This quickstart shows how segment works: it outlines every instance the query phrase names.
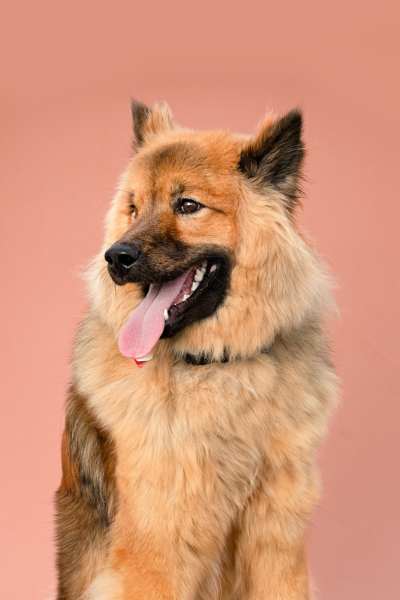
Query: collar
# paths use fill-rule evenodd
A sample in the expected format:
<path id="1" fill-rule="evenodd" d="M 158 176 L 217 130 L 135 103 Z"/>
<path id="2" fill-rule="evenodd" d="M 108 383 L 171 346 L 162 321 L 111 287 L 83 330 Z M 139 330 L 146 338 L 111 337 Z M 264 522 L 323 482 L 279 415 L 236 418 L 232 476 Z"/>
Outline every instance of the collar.
<path id="1" fill-rule="evenodd" d="M 199 366 L 213 364 L 219 364 L 223 363 L 236 362 L 244 359 L 240 356 L 233 358 L 229 357 L 229 352 L 225 347 L 223 355 L 220 359 L 214 359 L 210 354 L 204 353 L 197 354 L 187 353 L 183 354 L 180 359 L 190 365 Z M 266 354 L 270 353 L 272 346 L 267 346 L 262 348 L 259 352 L 259 354 Z"/>

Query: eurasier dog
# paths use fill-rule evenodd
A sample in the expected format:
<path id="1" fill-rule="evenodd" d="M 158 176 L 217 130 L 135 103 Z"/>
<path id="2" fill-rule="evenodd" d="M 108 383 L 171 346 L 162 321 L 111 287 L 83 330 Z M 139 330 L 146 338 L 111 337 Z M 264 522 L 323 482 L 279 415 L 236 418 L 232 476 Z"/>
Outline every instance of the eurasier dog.
<path id="1" fill-rule="evenodd" d="M 69 394 L 62 450 L 63 478 L 57 494 L 58 600 L 304 600 L 310 597 L 305 551 L 305 530 L 318 495 L 315 455 L 335 399 L 336 380 L 321 322 L 330 300 L 329 282 L 319 260 L 295 226 L 303 151 L 300 113 L 295 110 L 280 118 L 267 117 L 253 138 L 222 131 L 196 132 L 176 126 L 166 105 L 146 106 L 135 101 L 132 106 L 136 151 L 123 176 L 107 218 L 104 246 L 89 270 L 90 307 L 76 339 L 73 358 L 73 382 Z"/>

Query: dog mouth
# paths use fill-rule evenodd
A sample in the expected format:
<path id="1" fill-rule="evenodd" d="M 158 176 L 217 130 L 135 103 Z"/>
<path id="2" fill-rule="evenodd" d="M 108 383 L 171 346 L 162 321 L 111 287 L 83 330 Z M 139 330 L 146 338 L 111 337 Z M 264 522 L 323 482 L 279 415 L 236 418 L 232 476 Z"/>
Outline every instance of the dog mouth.
<path id="1" fill-rule="evenodd" d="M 152 351 L 159 339 L 171 337 L 188 325 L 211 315 L 222 302 L 227 288 L 229 271 L 227 258 L 220 256 L 210 256 L 201 260 L 174 279 L 150 284 L 141 303 L 134 309 L 120 332 L 118 341 L 119 349 L 123 355 L 134 359 L 139 366 L 152 359 Z"/>
<path id="2" fill-rule="evenodd" d="M 196 300 L 210 284 L 215 276 L 218 269 L 218 263 L 205 260 L 198 266 L 192 267 L 187 273 L 181 289 L 178 295 L 172 304 L 169 309 L 165 308 L 163 314 L 166 327 L 171 327 L 175 324 L 181 314 L 197 301 Z"/>

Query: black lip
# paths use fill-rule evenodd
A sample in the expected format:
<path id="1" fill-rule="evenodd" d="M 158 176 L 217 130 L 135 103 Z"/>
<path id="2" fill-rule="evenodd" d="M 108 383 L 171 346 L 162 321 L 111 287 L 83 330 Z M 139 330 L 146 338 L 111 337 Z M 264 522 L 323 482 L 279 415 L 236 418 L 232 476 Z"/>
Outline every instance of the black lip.
<path id="1" fill-rule="evenodd" d="M 171 306 L 169 310 L 169 318 L 165 323 L 164 330 L 161 337 L 166 338 L 172 337 L 186 327 L 193 323 L 204 319 L 212 315 L 223 302 L 228 291 L 231 267 L 231 262 L 226 255 L 221 255 L 207 258 L 207 269 L 203 279 L 196 291 L 192 294 L 188 300 L 183 303 Z M 211 273 L 210 270 L 215 263 L 217 269 Z"/>
<path id="2" fill-rule="evenodd" d="M 126 279 L 125 277 L 121 277 L 119 273 L 116 272 L 112 266 L 108 264 L 107 267 L 108 272 L 111 278 L 115 284 L 121 286 L 127 283 Z"/>

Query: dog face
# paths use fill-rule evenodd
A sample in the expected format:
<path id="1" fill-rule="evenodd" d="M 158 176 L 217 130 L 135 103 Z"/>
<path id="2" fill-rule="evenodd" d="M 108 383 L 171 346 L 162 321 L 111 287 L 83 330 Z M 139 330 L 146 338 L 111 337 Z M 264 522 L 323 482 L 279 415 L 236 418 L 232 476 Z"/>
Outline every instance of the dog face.
<path id="1" fill-rule="evenodd" d="M 212 315 L 222 303 L 228 289 L 237 235 L 235 216 L 239 194 L 238 180 L 232 177 L 230 164 L 236 157 L 233 149 L 221 135 L 219 139 L 213 139 L 212 143 L 219 146 L 224 162 L 214 163 L 210 151 L 210 141 L 181 133 L 178 138 L 143 148 L 132 162 L 124 182 L 124 189 L 119 202 L 122 235 L 105 253 L 110 275 L 117 285 L 139 283 L 145 295 L 153 284 L 161 287 L 183 275 L 187 275 L 177 301 L 165 308 L 165 324 L 161 337 L 171 337 L 189 325 Z M 231 157 L 225 155 L 225 150 L 230 151 Z"/>
<path id="2" fill-rule="evenodd" d="M 303 149 L 301 138 L 301 116 L 296 110 L 281 119 L 266 118 L 256 137 L 248 139 L 225 132 L 194 132 L 178 128 L 173 122 L 169 110 L 161 104 L 151 108 L 135 102 L 132 107 L 136 152 L 123 176 L 107 220 L 104 258 L 99 256 L 92 271 L 92 290 L 95 303 L 119 335 L 120 349 L 125 354 L 141 360 L 154 348 L 160 338 L 171 338 L 176 352 L 206 353 L 217 358 L 227 351 L 233 355 L 247 355 L 267 344 L 280 329 L 290 326 L 319 294 L 317 282 L 322 279 L 314 257 L 295 230 L 294 219 Z M 110 286 L 111 281 L 117 286 L 114 291 Z"/>

